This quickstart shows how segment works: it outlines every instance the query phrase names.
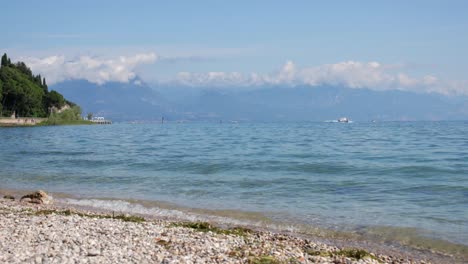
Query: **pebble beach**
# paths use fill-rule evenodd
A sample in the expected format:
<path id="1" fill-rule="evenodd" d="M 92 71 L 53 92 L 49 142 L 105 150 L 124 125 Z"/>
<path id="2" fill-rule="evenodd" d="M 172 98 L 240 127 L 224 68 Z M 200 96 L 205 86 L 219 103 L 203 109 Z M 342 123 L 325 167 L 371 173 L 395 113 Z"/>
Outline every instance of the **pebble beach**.
<path id="1" fill-rule="evenodd" d="M 266 231 L 253 230 L 242 227 L 222 229 L 208 223 L 196 222 L 177 222 L 159 219 L 150 219 L 137 216 L 108 214 L 55 205 L 51 202 L 41 203 L 31 199 L 20 201 L 5 196 L 0 202 L 0 263 L 439 263 L 413 256 L 393 256 L 375 253 L 356 248 L 342 248 L 295 236 Z"/>

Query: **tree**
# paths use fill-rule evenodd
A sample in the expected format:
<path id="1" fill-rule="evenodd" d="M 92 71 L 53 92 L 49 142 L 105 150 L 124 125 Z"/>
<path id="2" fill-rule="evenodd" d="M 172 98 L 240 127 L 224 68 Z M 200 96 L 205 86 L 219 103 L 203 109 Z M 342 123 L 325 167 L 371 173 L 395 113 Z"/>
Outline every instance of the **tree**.
<path id="1" fill-rule="evenodd" d="M 89 112 L 87 115 L 87 119 L 90 120 L 92 120 L 93 114 L 94 113 Z"/>
<path id="2" fill-rule="evenodd" d="M 51 113 L 46 123 L 46 124 L 51 125 L 57 125 L 70 123 L 74 121 L 81 121 L 81 108 L 76 105 L 72 107 L 67 109 L 66 109 L 61 112 L 60 113 L 56 112 Z"/>
<path id="3" fill-rule="evenodd" d="M 13 65 L 8 57 L 5 53 L 1 58 L 0 77 L 0 116 L 10 116 L 15 112 L 18 116 L 27 117 L 47 117 L 51 108 L 53 107 L 60 109 L 67 104 L 71 107 L 78 106 L 68 101 L 61 94 L 55 91 L 48 92 L 46 79 L 39 75 L 34 75 L 28 66 L 23 62 L 18 62 Z"/>
<path id="4" fill-rule="evenodd" d="M 18 70 L 19 70 L 27 76 L 32 79 L 33 77 L 31 69 L 28 67 L 27 66 L 24 62 L 19 62 L 15 65 Z M 40 79 L 40 76 L 39 77 Z"/>
<path id="5" fill-rule="evenodd" d="M 40 74 L 36 76 L 33 76 L 33 79 L 35 83 L 41 86 L 42 86 L 42 78 Z"/>
<path id="6" fill-rule="evenodd" d="M 2 67 L 0 70 L 0 78 L 3 84 L 2 99 L 3 114 L 8 116 L 15 111 L 19 116 L 34 117 L 46 116 L 45 108 L 43 102 L 44 93 L 42 89 L 20 70 L 14 67 Z"/>
<path id="7" fill-rule="evenodd" d="M 5 52 L 1 59 L 1 66 L 8 66 L 8 58 L 6 53 Z"/>
<path id="8" fill-rule="evenodd" d="M 48 93 L 48 85 L 47 87 L 45 76 L 43 79 L 42 86 L 44 90 L 45 93 Z"/>
<path id="9" fill-rule="evenodd" d="M 3 83 L 1 79 L 0 80 L 0 117 L 2 116 L 3 108 L 2 104 L 1 101 L 2 103 L 3 91 Z"/>
<path id="10" fill-rule="evenodd" d="M 63 96 L 59 93 L 53 90 L 52 91 L 48 93 L 46 97 L 47 99 L 47 105 L 50 107 L 54 107 L 59 108 L 59 109 L 65 105 L 65 100 Z"/>

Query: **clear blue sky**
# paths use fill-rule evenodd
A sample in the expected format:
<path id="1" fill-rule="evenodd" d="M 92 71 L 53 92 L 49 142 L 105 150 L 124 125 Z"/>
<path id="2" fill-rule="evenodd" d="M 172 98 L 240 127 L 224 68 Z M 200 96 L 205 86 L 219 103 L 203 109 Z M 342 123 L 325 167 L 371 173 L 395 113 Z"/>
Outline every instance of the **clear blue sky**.
<path id="1" fill-rule="evenodd" d="M 444 79 L 465 80 L 468 69 L 468 1 L 415 1 L 201 1 L 87 1 L 19 1 L 2 1 L 1 6 L 2 33 L 0 37 L 0 51 L 7 51 L 17 57 L 87 52 L 93 55 L 146 52 L 151 51 L 161 56 L 175 58 L 164 63 L 157 63 L 144 69 L 147 75 L 162 76 L 181 71 L 218 71 L 269 72 L 280 67 L 289 59 L 299 66 L 312 66 L 352 60 L 365 62 L 374 61 L 387 64 L 409 64 L 407 71 L 414 74 L 432 74 Z"/>

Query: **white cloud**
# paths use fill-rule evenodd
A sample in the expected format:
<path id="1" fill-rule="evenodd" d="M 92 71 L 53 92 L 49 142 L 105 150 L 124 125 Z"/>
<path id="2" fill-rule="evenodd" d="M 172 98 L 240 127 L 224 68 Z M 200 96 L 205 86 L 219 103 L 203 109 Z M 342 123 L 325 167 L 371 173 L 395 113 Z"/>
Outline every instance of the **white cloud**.
<path id="1" fill-rule="evenodd" d="M 284 86 L 305 85 L 315 86 L 324 85 L 344 86 L 357 89 L 364 88 L 375 90 L 400 90 L 424 92 L 435 92 L 445 94 L 461 94 L 468 95 L 468 81 L 444 81 L 432 75 L 416 76 L 403 72 L 405 68 L 400 65 L 383 64 L 378 62 L 347 61 L 310 67 L 299 67 L 293 61 L 288 61 L 275 72 L 266 74 L 255 72 L 248 73 L 215 71 L 205 72 L 180 72 L 168 82 L 193 87 L 223 87 L 244 88 L 259 87 L 263 85 L 280 85 Z M 46 56 L 41 58 L 35 57 L 21 57 L 17 59 L 25 62 L 34 72 L 45 76 L 49 84 L 59 83 L 66 80 L 83 79 L 94 83 L 101 84 L 108 82 L 128 82 L 136 77 L 137 73 L 142 73 L 142 69 L 137 69 L 140 65 L 153 63 L 161 61 L 172 61 L 181 57 L 159 56 L 152 52 L 143 52 L 132 56 L 96 56 L 82 55 L 70 57 L 63 55 Z M 139 80 L 134 84 L 141 85 Z"/>
<path id="2" fill-rule="evenodd" d="M 330 84 L 333 85 L 344 85 L 353 88 L 374 87 L 385 88 L 393 81 L 393 77 L 385 72 L 380 64 L 376 62 L 369 62 L 367 63 L 350 61 L 333 64 L 329 64 L 317 67 L 302 69 L 300 76 L 300 78 L 304 83 L 312 85 Z"/>
<path id="3" fill-rule="evenodd" d="M 391 65 L 386 65 L 376 62 L 365 62 L 351 61 L 341 62 L 334 64 L 327 64 L 315 67 L 298 68 L 292 61 L 287 61 L 283 67 L 277 72 L 270 74 L 264 74 L 254 73 L 244 74 L 237 72 L 218 72 L 198 73 L 182 72 L 178 74 L 176 81 L 182 84 L 192 86 L 230 86 L 243 87 L 267 85 L 309 85 L 313 86 L 324 85 L 338 85 L 353 88 L 365 88 L 375 90 L 402 90 L 424 92 L 435 92 L 445 94 L 464 94 L 468 95 L 468 87 L 467 82 L 443 82 L 434 76 L 430 75 L 419 77 L 412 77 L 405 73 L 396 71 L 398 69 Z"/>
<path id="4" fill-rule="evenodd" d="M 183 72 L 179 72 L 177 76 L 177 82 L 178 82 L 184 85 L 193 86 L 203 86 L 207 85 L 220 86 L 231 86 L 240 84 L 244 86 L 251 85 L 252 81 L 251 80 L 252 78 L 238 72 L 215 72 L 199 73 Z"/>
<path id="5" fill-rule="evenodd" d="M 114 58 L 106 58 L 86 56 L 80 56 L 72 59 L 68 59 L 63 55 L 57 55 L 40 58 L 28 57 L 19 59 L 26 63 L 35 73 L 39 73 L 47 78 L 48 83 L 52 84 L 67 80 L 78 79 L 82 79 L 87 80 L 93 83 L 101 84 L 112 81 L 119 82 L 127 82 L 136 76 L 135 70 L 138 65 L 154 63 L 158 58 L 155 53 L 143 53 L 132 56 L 121 56 Z"/>

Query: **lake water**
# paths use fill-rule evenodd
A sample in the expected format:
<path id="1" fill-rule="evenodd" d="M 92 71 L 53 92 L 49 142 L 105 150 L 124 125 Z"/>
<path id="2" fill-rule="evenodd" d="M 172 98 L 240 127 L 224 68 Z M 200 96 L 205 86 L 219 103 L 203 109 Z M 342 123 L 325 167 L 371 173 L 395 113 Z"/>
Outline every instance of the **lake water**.
<path id="1" fill-rule="evenodd" d="M 410 231 L 420 236 L 468 245 L 468 122 L 387 122 L 383 123 L 297 123 L 217 124 L 213 123 L 121 124 L 97 126 L 78 126 L 11 128 L 0 128 L 0 189 L 42 189 L 53 192 L 64 192 L 79 197 L 76 202 L 113 207 L 125 205 L 131 209 L 132 205 L 123 202 L 128 199 L 167 202 L 182 207 L 259 213 L 273 221 L 345 231 L 374 230 L 382 229 Z M 91 199 L 87 198 L 112 198 L 115 200 Z"/>

